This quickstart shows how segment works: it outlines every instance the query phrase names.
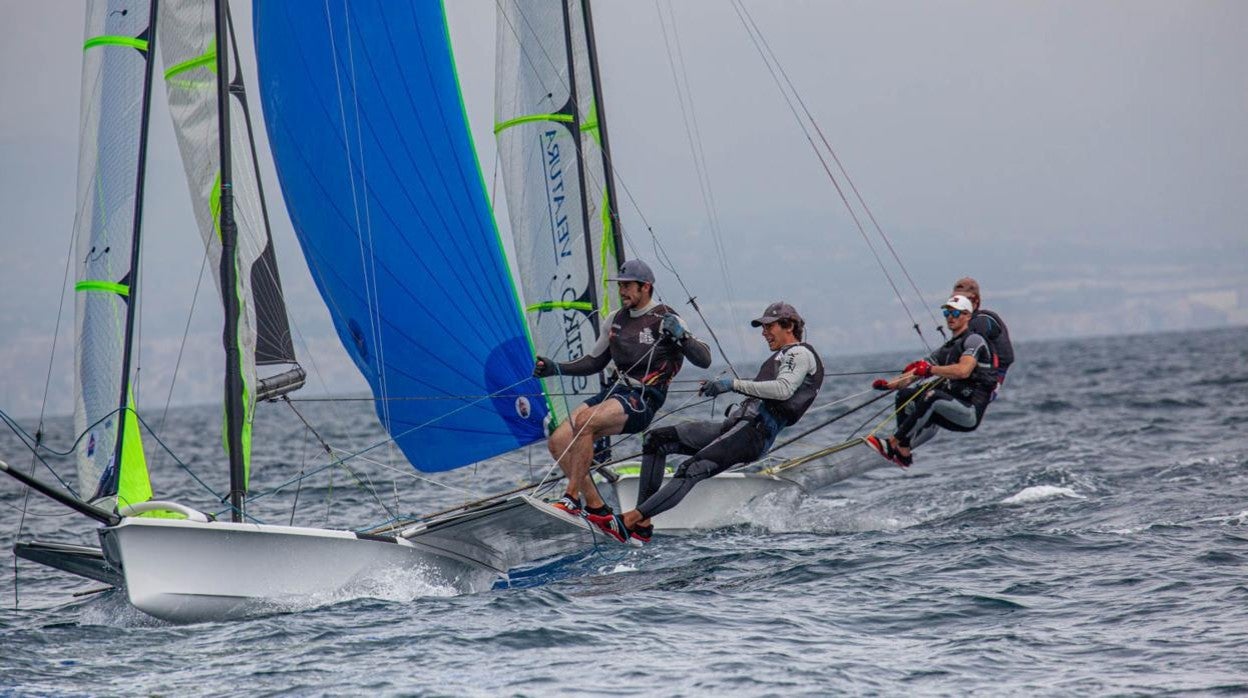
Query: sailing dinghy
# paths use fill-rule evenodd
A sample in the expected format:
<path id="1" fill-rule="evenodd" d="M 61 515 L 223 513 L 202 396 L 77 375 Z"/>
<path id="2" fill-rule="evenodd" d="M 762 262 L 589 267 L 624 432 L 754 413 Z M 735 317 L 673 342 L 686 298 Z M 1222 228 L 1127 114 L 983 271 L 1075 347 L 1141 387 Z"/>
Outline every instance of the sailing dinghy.
<path id="1" fill-rule="evenodd" d="M 489 588 L 515 566 L 586 549 L 603 540 L 582 521 L 552 515 L 547 505 L 522 494 L 471 509 L 361 532 L 263 524 L 246 513 L 256 403 L 282 396 L 303 383 L 290 340 L 251 133 L 244 84 L 225 1 L 154 0 L 141 12 L 121 0 L 89 2 L 83 77 L 83 140 L 80 147 L 78 304 L 79 477 L 77 491 L 64 492 L 4 465 L 5 473 L 103 524 L 99 549 L 34 542 L 18 543 L 19 556 L 124 588 L 131 604 L 148 614 L 175 622 L 223 619 L 305 603 L 390 571 L 413 571 L 462 593 Z M 319 13 L 282 2 L 254 3 L 257 55 L 266 123 L 284 197 L 309 268 L 345 348 L 370 384 L 382 424 L 409 461 L 423 472 L 462 467 L 542 439 L 548 410 L 539 382 L 530 376 L 533 353 L 494 223 L 464 115 L 442 6 L 431 1 L 389 2 L 362 8 L 332 1 Z M 163 75 L 196 215 L 225 306 L 225 437 L 229 466 L 228 522 L 181 503 L 153 500 L 135 407 L 130 396 L 142 213 L 142 191 L 157 28 L 162 41 Z M 259 366 L 284 365 L 285 372 L 261 378 Z"/>

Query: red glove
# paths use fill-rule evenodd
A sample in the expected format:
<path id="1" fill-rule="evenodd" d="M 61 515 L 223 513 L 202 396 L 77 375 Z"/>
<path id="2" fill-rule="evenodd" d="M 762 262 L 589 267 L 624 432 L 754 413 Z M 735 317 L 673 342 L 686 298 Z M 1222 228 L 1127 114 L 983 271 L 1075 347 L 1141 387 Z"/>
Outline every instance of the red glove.
<path id="1" fill-rule="evenodd" d="M 922 378 L 930 377 L 932 374 L 932 368 L 930 364 L 924 360 L 920 360 L 912 363 L 906 367 L 905 372 L 911 373 L 917 377 Z"/>
<path id="2" fill-rule="evenodd" d="M 888 380 L 881 378 L 874 380 L 872 384 L 872 388 L 878 390 L 889 390 Z"/>

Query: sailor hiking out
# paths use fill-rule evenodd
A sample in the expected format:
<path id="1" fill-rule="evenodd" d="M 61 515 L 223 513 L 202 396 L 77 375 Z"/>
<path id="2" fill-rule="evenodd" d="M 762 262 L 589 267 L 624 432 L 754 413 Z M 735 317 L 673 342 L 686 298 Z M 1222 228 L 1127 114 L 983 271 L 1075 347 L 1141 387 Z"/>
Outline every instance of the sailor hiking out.
<path id="1" fill-rule="evenodd" d="M 653 533 L 651 518 L 678 505 L 696 484 L 736 465 L 750 463 L 768 452 L 781 430 L 796 423 L 813 403 L 823 382 L 824 370 L 820 357 L 810 345 L 803 342 L 804 320 L 790 304 L 779 302 L 771 304 L 751 325 L 762 328 L 762 335 L 773 353 L 761 366 L 753 381 L 725 377 L 703 383 L 701 392 L 708 397 L 735 391 L 748 397 L 723 420 L 697 421 L 652 430 L 645 436 L 637 508 L 620 515 L 589 515 L 588 520 L 622 543 L 631 537 L 645 543 Z M 677 453 L 689 456 L 664 486 L 663 481 L 667 455 Z"/>
<path id="2" fill-rule="evenodd" d="M 1014 361 L 1014 353 L 1008 328 L 1000 316 L 996 312 L 980 307 L 981 298 L 979 283 L 971 277 L 963 277 L 956 282 L 951 295 L 959 295 L 967 297 L 972 303 L 973 309 L 969 326 L 969 331 L 982 337 L 987 341 L 995 361 L 998 385 L 1004 384 L 1007 372 Z"/>
<path id="3" fill-rule="evenodd" d="M 610 317 L 608 331 L 601 333 L 589 353 L 571 362 L 559 363 L 542 356 L 536 357 L 534 375 L 538 377 L 561 375 L 584 376 L 596 374 L 614 363 L 616 373 L 602 390 L 579 406 L 548 438 L 548 449 L 568 479 L 564 496 L 553 505 L 571 514 L 581 515 L 583 496 L 585 513 L 611 514 L 588 473 L 593 457 L 593 442 L 604 436 L 640 432 L 647 428 L 666 399 L 668 386 L 687 357 L 696 367 L 705 368 L 711 364 L 711 353 L 706 343 L 694 337 L 673 309 L 652 299 L 655 276 L 647 264 L 637 259 L 622 263 L 617 274 L 607 280 L 617 282 L 622 308 Z"/>
<path id="4" fill-rule="evenodd" d="M 974 306 L 966 296 L 954 295 L 941 308 L 953 338 L 925 358 L 911 363 L 900 376 L 890 379 L 876 379 L 872 385 L 879 390 L 897 390 L 896 400 L 898 423 L 895 433 L 885 441 L 871 435 L 866 438 L 867 443 L 885 457 L 904 467 L 912 463 L 911 449 L 934 437 L 937 427 L 953 431 L 968 432 L 977 428 L 998 384 L 998 376 L 990 344 L 980 335 L 969 330 Z M 916 382 L 935 377 L 944 381 L 932 381 Z"/>

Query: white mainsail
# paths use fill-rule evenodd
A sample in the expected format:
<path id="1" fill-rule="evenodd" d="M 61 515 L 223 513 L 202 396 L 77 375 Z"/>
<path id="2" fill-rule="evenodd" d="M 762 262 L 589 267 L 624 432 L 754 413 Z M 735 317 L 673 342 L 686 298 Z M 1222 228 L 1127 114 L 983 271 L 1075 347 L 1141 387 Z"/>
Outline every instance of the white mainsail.
<path id="1" fill-rule="evenodd" d="M 150 499 L 151 493 L 137 420 L 131 409 L 119 412 L 124 392 L 126 408 L 133 408 L 133 396 L 124 364 L 137 269 L 132 268 L 141 151 L 143 110 L 150 35 L 148 8 L 117 0 L 99 0 L 88 3 L 83 60 L 76 227 L 76 377 L 75 431 L 86 435 L 77 445 L 78 495 L 106 506 L 132 504 Z M 117 452 L 118 435 L 122 435 L 122 453 Z"/>
<path id="2" fill-rule="evenodd" d="M 595 342 L 600 325 L 612 308 L 605 277 L 619 266 L 607 198 L 607 172 L 604 166 L 582 3 L 557 0 L 503 0 L 498 9 L 495 130 L 526 317 L 536 353 L 564 362 L 582 356 Z M 544 379 L 554 419 L 561 422 L 582 395 L 598 391 L 597 381 L 591 377 L 558 377 Z"/>

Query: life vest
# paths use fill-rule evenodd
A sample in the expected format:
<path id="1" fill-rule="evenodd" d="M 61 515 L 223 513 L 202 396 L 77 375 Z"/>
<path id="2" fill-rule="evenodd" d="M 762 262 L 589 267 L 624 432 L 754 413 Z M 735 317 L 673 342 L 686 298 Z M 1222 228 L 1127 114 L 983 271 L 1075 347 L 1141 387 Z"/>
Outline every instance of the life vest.
<path id="1" fill-rule="evenodd" d="M 684 357 L 680 347 L 663 334 L 661 328 L 663 315 L 676 312 L 665 304 L 657 304 L 648 311 L 634 318 L 628 309 L 622 309 L 612 315 L 609 330 L 609 352 L 618 372 L 629 379 L 632 383 L 665 390 L 682 366 Z"/>
<path id="2" fill-rule="evenodd" d="M 820 356 L 811 345 L 803 342 L 785 347 L 775 353 L 762 364 L 753 381 L 774 381 L 778 375 L 786 353 L 794 347 L 801 346 L 809 350 L 815 359 L 816 369 L 814 373 L 807 375 L 794 393 L 787 400 L 766 400 L 754 397 L 747 399 L 741 406 L 740 415 L 747 416 L 757 412 L 758 407 L 762 406 L 784 426 L 790 426 L 796 423 L 809 408 L 814 401 L 822 385 L 824 377 L 824 368 Z"/>
<path id="3" fill-rule="evenodd" d="M 968 378 L 956 380 L 950 379 L 946 389 L 954 396 L 981 407 L 988 404 L 991 400 L 993 392 L 998 385 L 994 354 L 990 343 L 985 339 L 980 337 L 984 342 L 984 350 L 988 353 L 987 357 L 976 356 L 976 367 Z M 958 363 L 965 350 L 965 344 L 971 336 L 980 336 L 967 330 L 944 344 L 931 355 L 933 365 L 949 366 Z"/>
<path id="4" fill-rule="evenodd" d="M 971 332 L 978 334 L 987 341 L 997 364 L 1002 373 L 1009 368 L 1014 361 L 1014 355 L 1010 338 L 1008 328 L 998 314 L 990 310 L 980 309 L 973 313 L 971 323 L 967 326 Z"/>

